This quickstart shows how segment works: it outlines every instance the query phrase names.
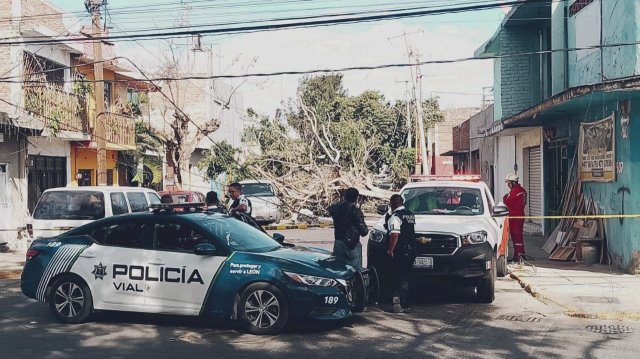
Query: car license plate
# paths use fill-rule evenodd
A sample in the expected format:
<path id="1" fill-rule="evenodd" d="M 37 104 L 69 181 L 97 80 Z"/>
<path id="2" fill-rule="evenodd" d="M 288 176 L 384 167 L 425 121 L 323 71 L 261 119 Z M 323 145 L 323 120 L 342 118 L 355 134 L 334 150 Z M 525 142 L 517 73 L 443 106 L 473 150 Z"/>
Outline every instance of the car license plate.
<path id="1" fill-rule="evenodd" d="M 418 268 L 423 268 L 432 269 L 433 267 L 433 257 L 416 257 L 413 264 L 413 267 Z"/>

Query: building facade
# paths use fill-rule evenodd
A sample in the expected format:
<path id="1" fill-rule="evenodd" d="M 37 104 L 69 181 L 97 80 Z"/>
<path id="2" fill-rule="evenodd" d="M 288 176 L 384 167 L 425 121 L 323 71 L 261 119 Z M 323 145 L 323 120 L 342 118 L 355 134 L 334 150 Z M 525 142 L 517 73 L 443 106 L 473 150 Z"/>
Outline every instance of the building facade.
<path id="1" fill-rule="evenodd" d="M 477 51 L 477 55 L 501 55 L 500 59 L 494 60 L 495 92 L 494 124 L 486 131 L 494 140 L 496 147 L 495 179 L 499 179 L 508 172 L 516 172 L 527 180 L 531 207 L 534 200 L 539 200 L 544 214 L 556 215 L 561 213 L 561 200 L 572 172 L 582 179 L 584 194 L 595 202 L 598 209 L 606 214 L 638 213 L 639 207 L 631 197 L 640 191 L 640 182 L 632 180 L 637 176 L 639 156 L 631 149 L 640 144 L 639 108 L 640 104 L 640 27 L 637 20 L 640 9 L 639 1 L 566 0 L 549 4 L 524 3 L 511 9 L 494 36 Z M 640 267 L 640 222 L 614 219 L 606 221 L 608 253 L 619 267 L 629 272 L 637 272 Z M 539 223 L 548 234 L 556 226 L 552 220 Z M 496 192 L 501 192 L 500 185 L 496 180 Z M 539 190 L 540 199 L 533 197 Z"/>

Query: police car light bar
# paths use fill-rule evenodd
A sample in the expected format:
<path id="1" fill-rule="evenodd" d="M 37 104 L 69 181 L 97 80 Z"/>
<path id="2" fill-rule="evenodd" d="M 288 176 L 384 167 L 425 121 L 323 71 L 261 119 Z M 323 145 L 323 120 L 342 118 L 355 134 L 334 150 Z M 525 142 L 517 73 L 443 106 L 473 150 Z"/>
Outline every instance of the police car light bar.
<path id="1" fill-rule="evenodd" d="M 455 175 L 451 176 L 443 175 L 410 175 L 411 182 L 430 181 L 457 181 L 478 182 L 482 179 L 480 175 Z"/>
<path id="2" fill-rule="evenodd" d="M 175 204 L 169 203 L 153 204 L 149 207 L 154 213 L 169 212 L 175 212 L 176 209 L 181 209 L 186 212 L 197 211 L 203 211 L 206 207 L 206 203 L 197 202 L 195 203 L 183 203 Z"/>

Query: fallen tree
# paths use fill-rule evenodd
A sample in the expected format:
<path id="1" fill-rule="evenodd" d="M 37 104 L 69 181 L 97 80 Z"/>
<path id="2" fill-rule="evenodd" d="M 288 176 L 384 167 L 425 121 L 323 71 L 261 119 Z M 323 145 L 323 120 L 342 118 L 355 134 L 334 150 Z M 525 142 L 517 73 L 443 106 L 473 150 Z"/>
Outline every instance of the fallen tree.
<path id="1" fill-rule="evenodd" d="M 306 78 L 301 81 L 296 99 L 291 101 L 272 118 L 248 110 L 248 114 L 253 125 L 246 129 L 243 138 L 246 147 L 251 149 L 242 165 L 231 163 L 224 168 L 219 167 L 220 160 L 230 155 L 213 151 L 203 164 L 212 178 L 223 169 L 231 180 L 250 179 L 265 179 L 271 181 L 282 195 L 285 211 L 292 214 L 306 208 L 318 215 L 325 215 L 327 206 L 339 199 L 341 191 L 349 187 L 357 188 L 366 202 L 379 203 L 388 200 L 393 192 L 377 188 L 374 184 L 374 175 L 382 173 L 400 186 L 404 183 L 415 160 L 415 152 L 410 133 L 414 133 L 412 123 L 406 119 L 406 103 L 397 102 L 392 105 L 377 91 L 367 91 L 357 96 L 349 96 L 342 86 L 342 74 Z M 437 106 L 426 106 L 429 110 L 438 112 L 424 118 L 442 118 Z M 412 147 L 407 147 L 407 139 Z M 215 163 L 217 170 L 212 172 Z"/>

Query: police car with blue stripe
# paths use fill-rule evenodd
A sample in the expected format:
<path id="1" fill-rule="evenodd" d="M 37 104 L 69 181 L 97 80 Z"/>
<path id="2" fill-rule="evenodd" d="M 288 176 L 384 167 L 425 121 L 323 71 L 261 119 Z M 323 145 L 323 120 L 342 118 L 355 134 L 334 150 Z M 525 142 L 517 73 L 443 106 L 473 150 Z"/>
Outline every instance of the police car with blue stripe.
<path id="1" fill-rule="evenodd" d="M 156 205 L 153 212 L 121 215 L 107 218 L 87 224 L 55 237 L 36 240 L 29 249 L 21 280 L 21 289 L 26 296 L 48 303 L 55 317 L 64 323 L 79 323 L 87 320 L 95 310 L 108 310 L 200 316 L 218 316 L 242 321 L 250 332 L 256 334 L 275 334 L 291 321 L 308 319 L 331 320 L 343 319 L 363 309 L 367 296 L 375 291 L 377 280 L 375 274 L 367 270 L 359 272 L 325 250 L 284 245 L 282 235 L 274 235 L 278 242 L 262 231 L 226 215 L 203 212 L 197 204 Z M 173 211 L 177 207 L 182 207 L 183 211 Z"/>

